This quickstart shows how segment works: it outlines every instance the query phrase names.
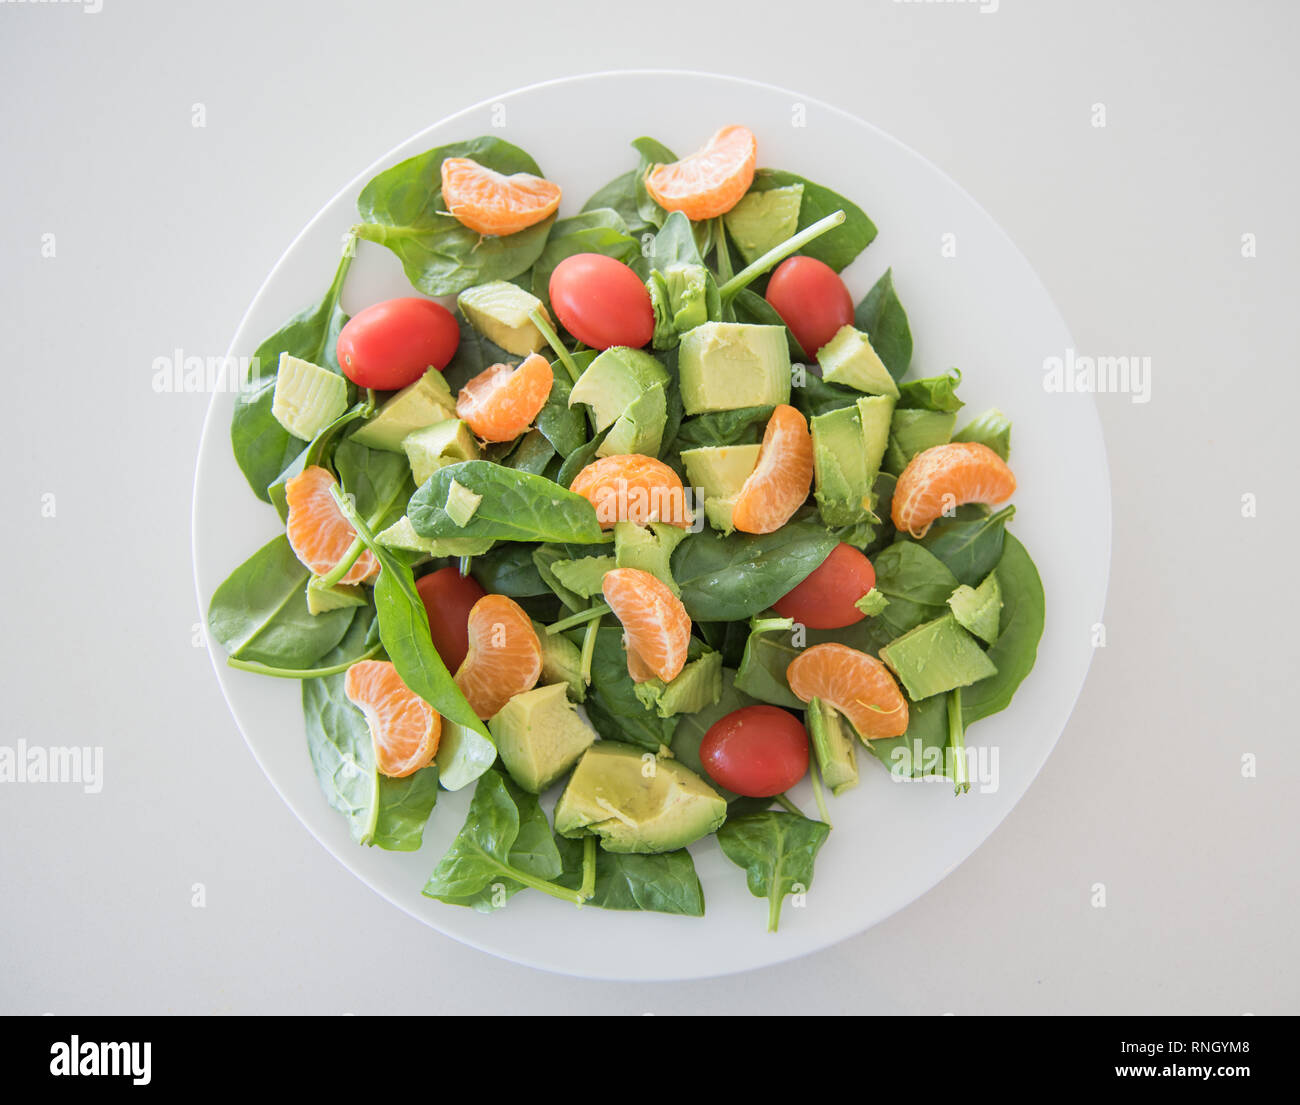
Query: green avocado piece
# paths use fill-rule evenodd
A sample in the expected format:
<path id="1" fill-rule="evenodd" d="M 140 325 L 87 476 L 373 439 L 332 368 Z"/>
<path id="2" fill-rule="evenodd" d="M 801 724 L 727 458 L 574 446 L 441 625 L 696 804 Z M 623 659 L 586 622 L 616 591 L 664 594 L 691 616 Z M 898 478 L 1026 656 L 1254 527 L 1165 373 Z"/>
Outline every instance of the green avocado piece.
<path id="1" fill-rule="evenodd" d="M 814 448 L 815 495 L 823 522 L 833 527 L 878 521 L 874 508 L 873 488 L 887 443 L 894 401 L 886 396 L 864 396 L 854 404 L 812 417 L 810 427 Z"/>
<path id="2" fill-rule="evenodd" d="M 598 457 L 632 454 L 658 456 L 667 419 L 667 403 L 665 390 L 662 384 L 654 384 L 638 396 L 613 424 L 608 434 L 596 449 Z"/>
<path id="3" fill-rule="evenodd" d="M 681 593 L 671 573 L 671 556 L 676 547 L 687 535 L 687 529 L 653 521 L 647 528 L 628 521 L 619 521 L 614 526 L 615 567 L 639 569 L 648 572 L 666 585 L 676 595 Z"/>
<path id="4" fill-rule="evenodd" d="M 344 413 L 348 404 L 347 382 L 345 377 L 282 351 L 280 355 L 272 402 L 272 415 L 289 434 L 310 442 L 318 433 Z"/>
<path id="5" fill-rule="evenodd" d="M 995 571 L 991 571 L 976 589 L 964 584 L 958 587 L 948 599 L 947 603 L 958 623 L 971 633 L 990 644 L 995 642 L 999 634 L 1000 616 L 1003 603 L 1000 584 Z"/>
<path id="6" fill-rule="evenodd" d="M 469 523 L 482 500 L 482 495 L 474 492 L 452 478 L 449 485 L 444 510 L 453 523 L 462 528 Z"/>
<path id="7" fill-rule="evenodd" d="M 681 451 L 680 455 L 691 486 L 697 488 L 704 501 L 706 519 L 716 529 L 729 533 L 733 530 L 732 517 L 735 501 L 745 481 L 756 467 L 760 449 L 758 444 L 751 445 L 709 446 Z"/>
<path id="8" fill-rule="evenodd" d="M 708 321 L 707 301 L 708 289 L 708 271 L 700 264 L 678 262 L 667 266 L 663 271 L 666 292 L 675 332 L 680 335 Z"/>
<path id="9" fill-rule="evenodd" d="M 515 695 L 487 723 L 504 765 L 515 782 L 531 793 L 540 793 L 565 774 L 597 739 L 597 733 L 569 699 L 565 683 L 555 683 Z"/>
<path id="10" fill-rule="evenodd" d="M 644 706 L 664 718 L 683 713 L 694 713 L 716 702 L 722 691 L 722 654 L 717 652 L 709 652 L 687 663 L 673 680 L 666 684 L 655 678 L 636 684 L 634 693 Z"/>
<path id="11" fill-rule="evenodd" d="M 803 192 L 803 184 L 795 184 L 758 192 L 752 192 L 743 197 L 724 217 L 727 231 L 747 264 L 754 262 L 765 253 L 789 238 L 797 231 Z"/>
<path id="12" fill-rule="evenodd" d="M 655 357 L 641 350 L 616 346 L 605 350 L 595 357 L 573 386 L 569 398 L 569 406 L 581 403 L 591 406 L 596 433 L 613 425 L 643 394 L 655 385 L 667 385 L 669 374 Z"/>
<path id="13" fill-rule="evenodd" d="M 481 454 L 473 433 L 465 422 L 452 417 L 414 431 L 403 438 L 402 447 L 410 464 L 415 484 L 419 486 L 426 482 L 439 468 L 458 461 L 479 459 Z"/>
<path id="14" fill-rule="evenodd" d="M 889 443 L 884 455 L 883 466 L 884 470 L 894 475 L 900 475 L 913 457 L 927 449 L 946 443 L 950 440 L 956 418 L 956 413 L 932 411 L 920 409 L 894 409 L 891 420 Z"/>
<path id="15" fill-rule="evenodd" d="M 375 535 L 375 540 L 389 548 L 424 553 L 432 557 L 448 557 L 477 556 L 486 553 L 494 543 L 491 538 L 425 538 L 415 532 L 407 516 L 403 515 L 393 524 Z"/>
<path id="16" fill-rule="evenodd" d="M 359 585 L 338 584 L 327 588 L 319 586 L 319 577 L 313 577 L 309 580 L 306 590 L 307 606 L 310 614 L 315 615 L 346 607 L 365 606 L 368 600 L 365 588 Z"/>
<path id="17" fill-rule="evenodd" d="M 879 656 L 897 676 L 914 703 L 934 695 L 971 684 L 996 673 L 997 669 L 973 636 L 962 627 L 950 611 L 938 618 L 917 626 L 880 649 Z"/>
<path id="18" fill-rule="evenodd" d="M 954 435 L 952 440 L 958 442 L 971 442 L 983 444 L 994 450 L 1004 461 L 1008 460 L 1010 447 L 1011 420 L 996 407 L 978 416 Z"/>
<path id="19" fill-rule="evenodd" d="M 880 614 L 889 604 L 888 598 L 873 586 L 867 593 L 854 602 L 855 607 L 868 616 L 874 616 Z"/>
<path id="20" fill-rule="evenodd" d="M 516 356 L 522 356 L 541 351 L 547 344 L 545 337 L 529 316 L 531 311 L 540 310 L 542 317 L 550 323 L 550 317 L 542 301 L 514 283 L 498 280 L 475 286 L 460 293 L 457 302 L 459 309 L 473 328 L 499 347 Z"/>
<path id="21" fill-rule="evenodd" d="M 844 791 L 858 785 L 859 779 L 853 735 L 855 731 L 835 709 L 815 697 L 807 704 L 806 721 L 814 755 L 823 780 L 837 796 Z"/>
<path id="22" fill-rule="evenodd" d="M 581 651 L 578 645 L 561 633 L 547 634 L 543 625 L 533 622 L 541 648 L 542 660 L 541 682 L 566 684 L 570 697 L 579 702 L 584 701 L 586 696 L 586 685 L 581 674 Z"/>
<path id="23" fill-rule="evenodd" d="M 397 392 L 382 405 L 374 416 L 355 431 L 350 438 L 357 443 L 378 450 L 401 453 L 403 440 L 414 431 L 441 421 L 456 418 L 455 401 L 441 372 L 431 367 L 420 379 Z"/>
<path id="24" fill-rule="evenodd" d="M 678 355 L 678 368 L 684 413 L 688 415 L 748 407 L 788 403 L 790 395 L 790 360 L 785 326 L 718 322 L 708 322 L 689 331 L 682 337 Z"/>
<path id="25" fill-rule="evenodd" d="M 815 354 L 822 371 L 822 377 L 826 382 L 838 384 L 871 394 L 899 398 L 899 388 L 886 367 L 871 345 L 868 335 L 850 325 L 845 325 L 838 330 L 831 340 Z"/>
<path id="26" fill-rule="evenodd" d="M 589 832 L 599 835 L 602 848 L 612 853 L 657 853 L 679 849 L 715 831 L 726 819 L 727 801 L 694 772 L 672 759 L 660 758 L 631 745 L 601 739 L 584 752 L 554 810 L 555 831 L 565 837 L 579 837 Z"/>
<path id="27" fill-rule="evenodd" d="M 606 572 L 618 566 L 613 556 L 588 556 L 575 559 L 559 560 L 550 565 L 551 570 L 562 585 L 583 598 L 589 598 L 601 592 L 603 579 Z"/>

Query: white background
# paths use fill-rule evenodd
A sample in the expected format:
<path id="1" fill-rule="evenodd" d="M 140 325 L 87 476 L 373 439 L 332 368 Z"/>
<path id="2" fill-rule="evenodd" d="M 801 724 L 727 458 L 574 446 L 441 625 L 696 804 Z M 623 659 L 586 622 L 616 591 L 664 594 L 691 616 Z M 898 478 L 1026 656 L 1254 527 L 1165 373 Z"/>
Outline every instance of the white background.
<path id="1" fill-rule="evenodd" d="M 967 3 L 595 3 L 517 4 L 173 3 L 106 0 L 95 15 L 74 4 L 0 4 L 0 258 L 0 351 L 6 382 L 1 742 L 103 744 L 105 789 L 0 784 L 0 1012 L 624 1013 L 819 1012 L 1300 1012 L 1296 941 L 1297 722 L 1285 696 L 1295 684 L 1296 309 L 1296 6 L 1283 0 L 1245 4 L 1002 1 L 995 13 Z M 200 640 L 189 553 L 190 486 L 206 396 L 154 393 L 154 357 L 222 354 L 251 296 L 299 228 L 356 172 L 441 115 L 525 83 L 595 69 L 660 66 L 708 69 L 785 84 L 863 116 L 937 163 L 989 209 L 1036 266 L 1086 353 L 1151 356 L 1152 401 L 1099 396 L 1115 492 L 1114 549 L 1105 638 L 1073 719 L 1035 786 L 989 842 L 935 890 L 876 929 L 816 956 L 746 976 L 681 985 L 578 982 L 513 966 L 457 945 L 392 908 L 349 875 L 299 825 L 256 768 L 224 706 Z M 1242 257 L 1242 235 L 1256 235 L 1258 257 Z M 1257 757 L 1257 777 L 1242 777 L 1243 755 Z"/>

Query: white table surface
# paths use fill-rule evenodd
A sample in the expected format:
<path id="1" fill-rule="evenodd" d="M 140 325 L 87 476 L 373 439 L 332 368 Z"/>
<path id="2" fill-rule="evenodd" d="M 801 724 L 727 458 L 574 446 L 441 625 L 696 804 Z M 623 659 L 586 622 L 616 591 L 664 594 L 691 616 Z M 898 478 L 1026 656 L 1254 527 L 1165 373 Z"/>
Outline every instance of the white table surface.
<path id="1" fill-rule="evenodd" d="M 1285 0 L 1249 4 L 1004 1 L 997 4 L 806 0 L 780 19 L 754 5 L 564 3 L 544 22 L 534 5 L 340 2 L 187 4 L 105 0 L 97 13 L 75 4 L 0 4 L 0 63 L 7 99 L 0 121 L 0 344 L 6 381 L 1 742 L 103 745 L 104 788 L 0 783 L 0 1012 L 348 1013 L 1103 1012 L 1258 1013 L 1300 1011 L 1296 940 L 1297 721 L 1284 695 L 1295 686 L 1297 369 L 1296 64 L 1300 9 Z M 349 875 L 299 825 L 258 770 L 226 710 L 201 643 L 190 561 L 190 485 L 206 395 L 156 394 L 150 384 L 156 356 L 222 354 L 249 300 L 290 239 L 338 187 L 401 140 L 450 111 L 524 83 L 595 69 L 657 66 L 718 70 L 790 86 L 864 116 L 938 163 L 992 213 L 1037 267 L 1085 353 L 1151 357 L 1152 401 L 1100 395 L 1114 488 L 1114 551 L 1105 635 L 1074 717 L 1035 786 L 987 844 L 936 889 L 873 931 L 793 964 L 709 983 L 624 985 L 564 979 L 502 962 L 457 945 L 397 911 Z M 1242 257 L 1242 235 L 1255 234 L 1257 257 Z"/>

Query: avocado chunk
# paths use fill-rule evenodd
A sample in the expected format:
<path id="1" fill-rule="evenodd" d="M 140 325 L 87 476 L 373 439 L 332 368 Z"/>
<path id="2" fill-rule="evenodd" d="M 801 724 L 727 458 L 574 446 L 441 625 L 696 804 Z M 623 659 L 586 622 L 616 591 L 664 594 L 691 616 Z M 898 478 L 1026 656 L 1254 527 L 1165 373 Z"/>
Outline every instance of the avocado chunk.
<path id="1" fill-rule="evenodd" d="M 365 589 L 360 585 L 337 584 L 329 588 L 319 586 L 319 577 L 313 577 L 309 580 L 306 590 L 306 599 L 309 613 L 315 615 L 347 607 L 366 606 L 367 600 Z"/>
<path id="2" fill-rule="evenodd" d="M 681 593 L 671 573 L 671 556 L 676 547 L 687 535 L 687 529 L 653 521 L 647 528 L 632 522 L 622 521 L 616 523 L 614 529 L 615 567 L 639 569 L 650 573 L 667 586 L 676 595 Z"/>
<path id="3" fill-rule="evenodd" d="M 790 359 L 785 327 L 759 324 L 708 322 L 689 331 L 683 336 L 679 347 L 678 366 L 684 413 L 688 415 L 753 406 L 768 406 L 788 403 L 790 395 Z"/>
<path id="4" fill-rule="evenodd" d="M 452 478 L 449 485 L 444 510 L 450 520 L 458 526 L 463 528 L 469 523 L 482 500 L 482 495 L 474 492 Z"/>
<path id="5" fill-rule="evenodd" d="M 516 284 L 499 280 L 472 287 L 460 293 L 457 302 L 459 308 L 472 327 L 490 341 L 511 354 L 522 356 L 541 351 L 547 345 L 545 337 L 529 316 L 532 311 L 540 310 L 542 316 L 549 324 L 550 316 L 541 300 Z"/>
<path id="6" fill-rule="evenodd" d="M 888 598 L 876 588 L 872 587 L 867 593 L 854 602 L 855 607 L 867 616 L 875 616 L 881 613 L 889 604 Z"/>
<path id="7" fill-rule="evenodd" d="M 948 599 L 947 603 L 958 623 L 968 631 L 990 644 L 995 642 L 999 633 L 1001 611 L 1003 604 L 1000 582 L 994 570 L 975 589 L 965 584 L 959 586 Z"/>
<path id="8" fill-rule="evenodd" d="M 546 684 L 559 683 L 566 685 L 570 697 L 579 702 L 584 701 L 586 696 L 586 685 L 581 674 L 581 649 L 563 634 L 546 634 L 544 626 L 534 621 L 533 626 L 537 634 L 542 653 L 541 681 Z"/>
<path id="9" fill-rule="evenodd" d="M 435 557 L 456 557 L 481 555 L 487 552 L 494 543 L 493 539 L 475 537 L 453 538 L 426 538 L 416 533 L 407 516 L 403 515 L 396 522 L 375 535 L 375 540 L 389 548 L 422 553 Z"/>
<path id="10" fill-rule="evenodd" d="M 655 677 L 635 685 L 634 693 L 643 705 L 665 718 L 682 713 L 695 713 L 716 702 L 722 693 L 722 655 L 718 652 L 708 652 L 684 666 L 677 676 L 666 684 Z"/>
<path id="11" fill-rule="evenodd" d="M 573 386 L 569 398 L 569 406 L 581 403 L 591 406 L 596 433 L 613 425 L 644 393 L 656 385 L 665 386 L 669 379 L 668 373 L 655 357 L 641 350 L 616 346 L 605 350 L 595 357 Z"/>
<path id="12" fill-rule="evenodd" d="M 858 785 L 859 779 L 853 735 L 854 731 L 841 715 L 829 705 L 814 697 L 807 705 L 806 720 L 814 755 L 823 780 L 836 796 Z"/>
<path id="13" fill-rule="evenodd" d="M 825 381 L 853 388 L 870 394 L 888 396 L 896 400 L 900 394 L 897 384 L 872 346 L 868 335 L 850 325 L 845 325 L 838 330 L 831 340 L 817 352 L 816 358 L 822 370 L 822 376 Z"/>
<path id="14" fill-rule="evenodd" d="M 480 449 L 467 423 L 453 417 L 414 431 L 403 438 L 402 447 L 407 456 L 417 488 L 423 484 L 442 466 L 460 461 L 480 459 Z"/>
<path id="15" fill-rule="evenodd" d="M 290 435 L 310 442 L 323 429 L 343 414 L 347 408 L 347 382 L 344 377 L 312 363 L 281 352 L 272 401 L 272 415 Z"/>
<path id="16" fill-rule="evenodd" d="M 586 749 L 554 810 L 554 829 L 562 836 L 579 837 L 588 832 L 598 835 L 604 850 L 615 853 L 656 853 L 680 849 L 716 830 L 726 818 L 727 801 L 690 769 L 672 759 L 660 758 L 628 744 L 603 740 Z"/>
<path id="17" fill-rule="evenodd" d="M 514 695 L 487 723 L 504 765 L 515 782 L 524 789 L 535 794 L 540 793 L 565 774 L 597 739 L 597 733 L 569 699 L 565 683 L 555 683 Z"/>
<path id="18" fill-rule="evenodd" d="M 946 443 L 950 440 L 956 417 L 956 413 L 932 411 L 921 409 L 894 409 L 891 420 L 889 443 L 884 456 L 882 468 L 894 475 L 899 475 L 914 456 L 927 449 Z"/>
<path id="19" fill-rule="evenodd" d="M 879 656 L 898 677 L 912 701 L 916 702 L 937 694 L 974 683 L 996 673 L 996 668 L 972 635 L 959 625 L 953 613 L 949 612 L 936 619 L 917 626 L 880 649 Z"/>
<path id="20" fill-rule="evenodd" d="M 728 533 L 733 530 L 732 515 L 736 499 L 746 480 L 756 467 L 760 449 L 758 444 L 750 445 L 710 446 L 681 451 L 681 456 L 690 484 L 698 489 L 703 498 L 706 518 L 713 527 Z"/>
<path id="21" fill-rule="evenodd" d="M 556 561 L 550 565 L 551 570 L 562 585 L 583 598 L 589 598 L 601 592 L 604 574 L 617 566 L 613 556 L 588 556 L 574 559 Z"/>
<path id="22" fill-rule="evenodd" d="M 746 263 L 752 263 L 768 251 L 794 235 L 797 230 L 803 191 L 803 184 L 795 184 L 759 192 L 752 192 L 743 197 L 724 217 L 726 228 Z"/>
<path id="23" fill-rule="evenodd" d="M 958 442 L 971 442 L 983 444 L 994 450 L 1004 461 L 1008 460 L 1010 447 L 1011 420 L 997 408 L 993 408 L 977 417 L 955 434 L 951 440 Z"/>
<path id="24" fill-rule="evenodd" d="M 397 453 L 403 452 L 402 442 L 411 432 L 444 420 L 455 418 L 455 401 L 441 372 L 431 367 L 420 379 L 395 393 L 379 409 L 373 418 L 366 422 L 351 435 L 351 440 L 370 448 Z"/>
<path id="25" fill-rule="evenodd" d="M 810 427 L 814 449 L 815 495 L 823 522 L 829 526 L 842 526 L 878 520 L 873 510 L 873 487 L 887 442 L 894 400 L 886 396 L 862 397 L 855 404 L 812 417 Z"/>
<path id="26" fill-rule="evenodd" d="M 649 456 L 658 456 L 667 419 L 667 403 L 665 390 L 662 384 L 655 384 L 640 394 L 613 424 L 608 434 L 597 448 L 596 455 L 600 457 L 638 453 Z"/>

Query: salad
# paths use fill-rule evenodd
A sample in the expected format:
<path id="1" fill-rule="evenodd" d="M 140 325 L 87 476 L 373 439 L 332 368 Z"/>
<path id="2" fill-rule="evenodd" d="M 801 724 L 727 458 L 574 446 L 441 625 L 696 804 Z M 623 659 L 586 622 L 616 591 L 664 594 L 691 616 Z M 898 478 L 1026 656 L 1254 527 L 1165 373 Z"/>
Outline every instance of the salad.
<path id="1" fill-rule="evenodd" d="M 233 571 L 213 595 L 207 621 L 233 668 L 300 682 L 309 758 L 324 795 L 363 846 L 416 851 L 441 791 L 473 787 L 467 820 L 423 888 L 430 898 L 491 913 L 525 890 L 583 906 L 703 916 L 705 897 L 688 848 L 713 837 L 777 928 L 784 898 L 812 887 L 815 859 L 831 835 L 835 802 L 853 802 L 862 772 L 950 779 L 958 796 L 972 789 L 969 725 L 1004 708 L 1032 667 L 1044 622 L 1044 594 L 1030 555 L 1011 533 L 1010 421 L 997 409 L 964 417 L 959 371 L 909 378 L 913 337 L 888 269 L 857 303 L 839 273 L 873 242 L 877 228 L 853 201 L 793 172 L 758 168 L 756 135 L 733 124 L 685 159 L 648 137 L 632 143 L 640 161 L 563 218 L 560 189 L 523 150 L 494 136 L 441 146 L 382 171 L 359 193 L 359 218 L 324 296 L 261 343 L 232 418 L 231 446 L 253 492 L 277 512 L 285 530 Z M 417 292 L 345 315 L 341 296 L 358 241 L 391 249 Z M 801 810 L 787 793 L 807 776 L 817 809 Z"/>

